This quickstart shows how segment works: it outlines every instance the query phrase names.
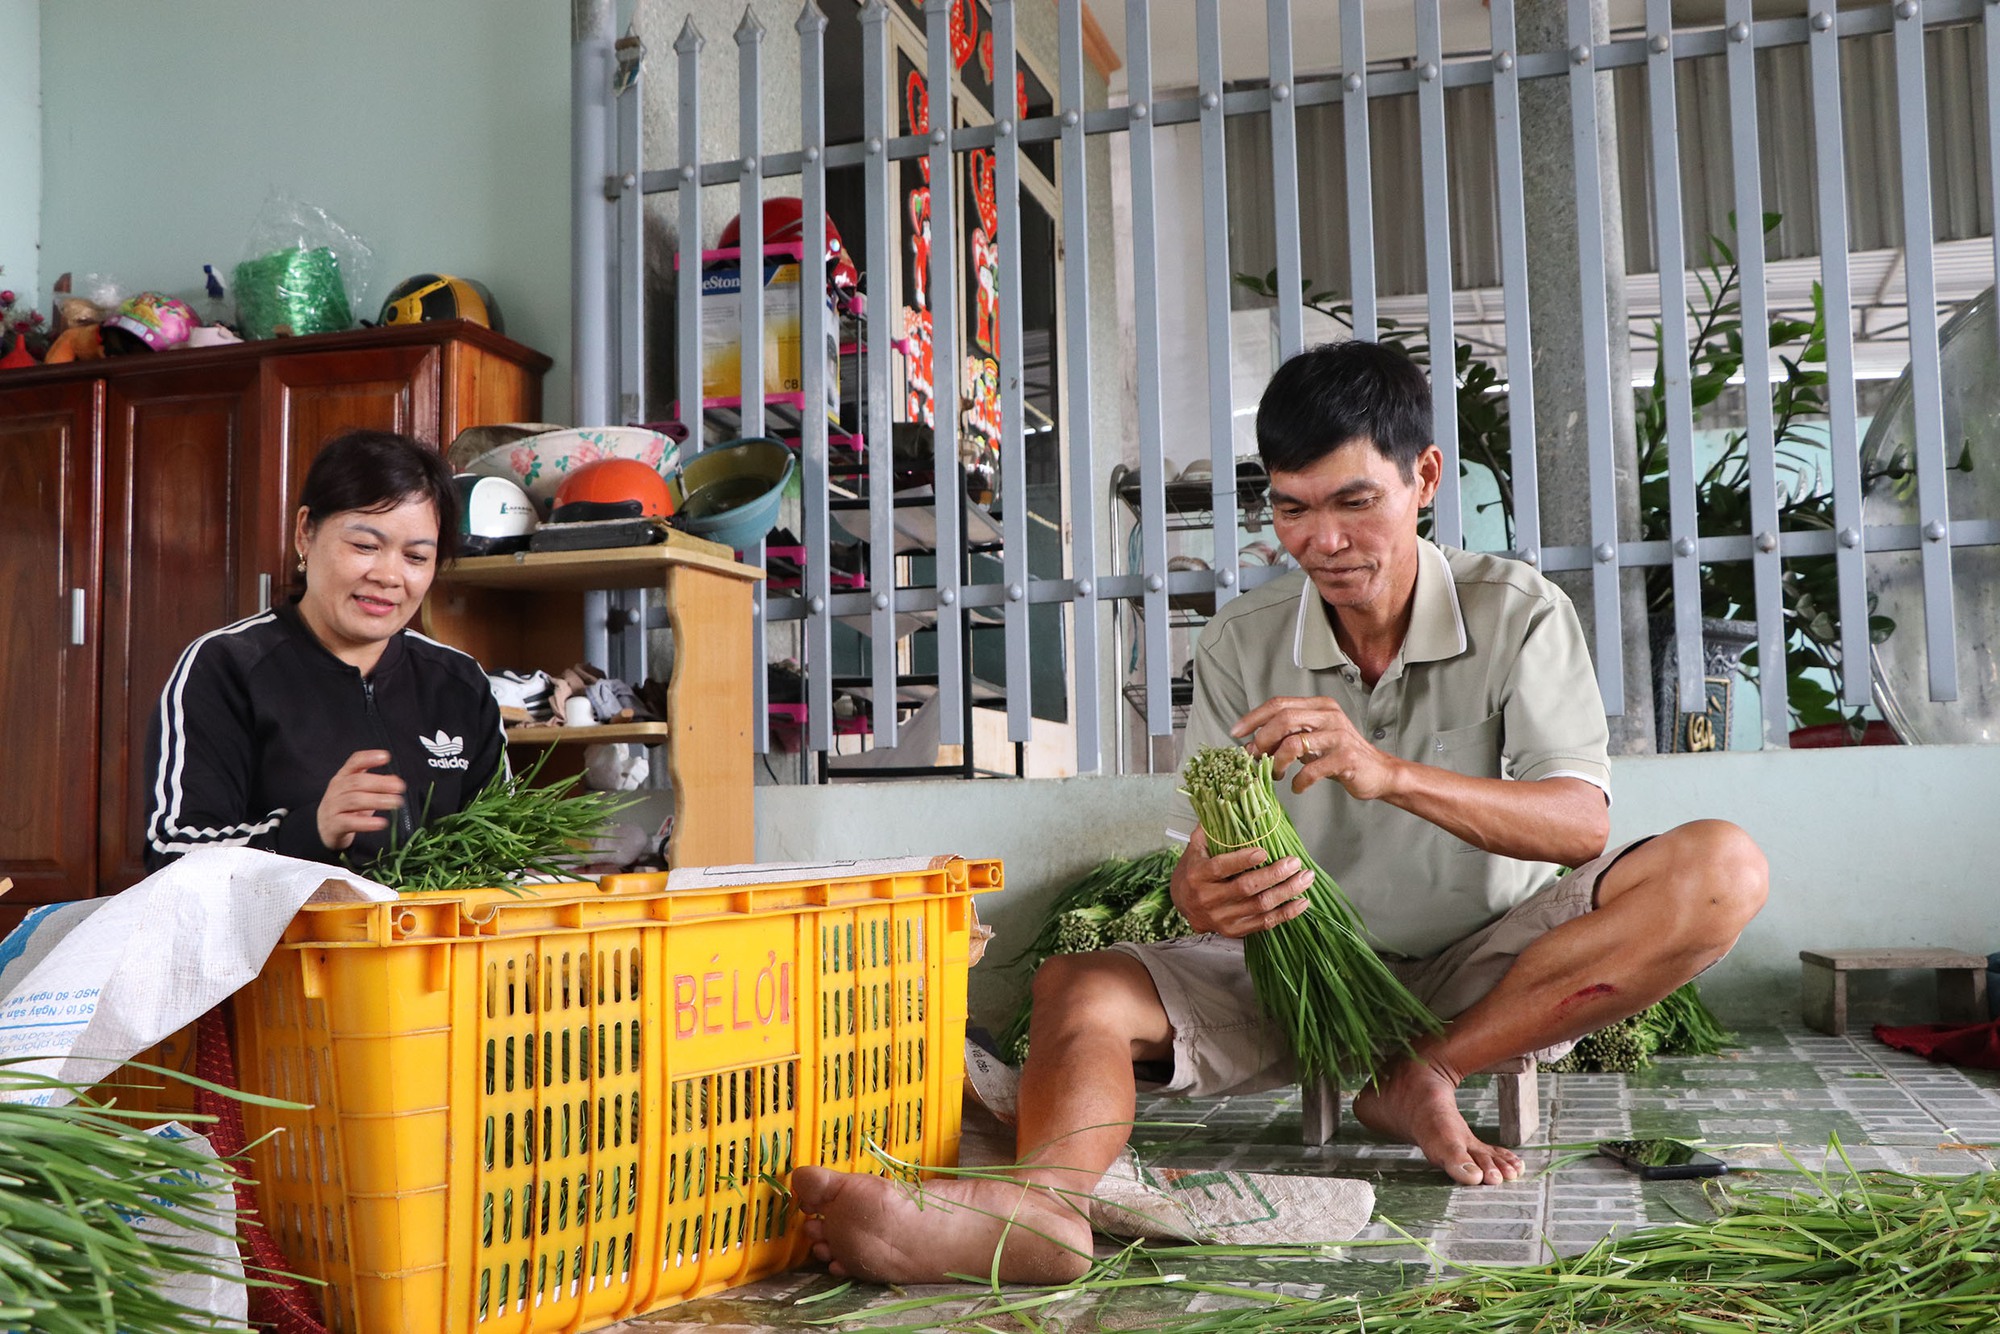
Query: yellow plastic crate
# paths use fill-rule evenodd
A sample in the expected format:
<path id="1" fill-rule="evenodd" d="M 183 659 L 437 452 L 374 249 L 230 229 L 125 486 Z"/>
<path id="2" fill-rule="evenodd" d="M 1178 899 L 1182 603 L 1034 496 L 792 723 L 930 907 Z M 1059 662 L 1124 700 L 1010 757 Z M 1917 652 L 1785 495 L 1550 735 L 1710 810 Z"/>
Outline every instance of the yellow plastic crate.
<path id="1" fill-rule="evenodd" d="M 926 871 L 666 893 L 663 876 L 608 877 L 602 884 L 414 896 L 393 903 L 306 907 L 257 980 L 233 999 L 239 1074 L 245 1089 L 313 1104 L 301 1113 L 246 1106 L 262 1214 L 294 1267 L 320 1280 L 327 1327 L 343 1334 L 582 1331 L 779 1272 L 803 1260 L 808 1242 L 779 1188 L 798 1163 L 881 1171 L 867 1145 L 930 1166 L 956 1162 L 973 893 L 1000 888 L 1000 863 L 951 860 Z"/>

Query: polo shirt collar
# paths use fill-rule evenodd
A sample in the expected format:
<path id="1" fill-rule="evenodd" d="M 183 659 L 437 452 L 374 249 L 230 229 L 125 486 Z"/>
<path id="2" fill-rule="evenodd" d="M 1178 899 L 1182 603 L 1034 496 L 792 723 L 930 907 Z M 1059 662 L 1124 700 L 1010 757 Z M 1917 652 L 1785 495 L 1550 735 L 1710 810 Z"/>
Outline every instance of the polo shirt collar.
<path id="1" fill-rule="evenodd" d="M 1467 651 L 1468 640 L 1454 580 L 1445 553 L 1429 540 L 1418 538 L 1417 577 L 1413 597 L 1412 621 L 1401 653 L 1405 664 L 1449 659 Z M 1293 658 L 1295 667 L 1316 671 L 1331 670 L 1352 663 L 1341 649 L 1310 577 L 1304 577 L 1295 624 Z"/>

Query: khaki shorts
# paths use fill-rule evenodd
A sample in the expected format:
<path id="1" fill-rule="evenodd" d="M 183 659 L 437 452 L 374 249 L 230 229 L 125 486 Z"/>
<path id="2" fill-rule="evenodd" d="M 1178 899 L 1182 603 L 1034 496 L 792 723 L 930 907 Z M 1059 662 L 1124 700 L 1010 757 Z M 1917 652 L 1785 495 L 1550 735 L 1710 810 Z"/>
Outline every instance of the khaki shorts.
<path id="1" fill-rule="evenodd" d="M 1242 940 L 1207 934 L 1153 944 L 1118 943 L 1108 948 L 1134 956 L 1147 968 L 1174 1030 L 1172 1068 L 1139 1066 L 1141 1089 L 1179 1096 L 1205 1097 L 1252 1093 L 1297 1082 L 1292 1057 L 1280 1027 L 1264 1015 L 1243 962 Z M 1425 960 L 1387 961 L 1392 971 L 1441 1019 L 1452 1019 L 1486 996 L 1524 950 L 1542 935 L 1593 910 L 1599 878 L 1621 857 L 1647 840 L 1642 838 L 1613 849 L 1550 884 L 1475 933 Z M 1535 1053 L 1543 1062 L 1560 1058 L 1575 1044 L 1564 1042 Z"/>

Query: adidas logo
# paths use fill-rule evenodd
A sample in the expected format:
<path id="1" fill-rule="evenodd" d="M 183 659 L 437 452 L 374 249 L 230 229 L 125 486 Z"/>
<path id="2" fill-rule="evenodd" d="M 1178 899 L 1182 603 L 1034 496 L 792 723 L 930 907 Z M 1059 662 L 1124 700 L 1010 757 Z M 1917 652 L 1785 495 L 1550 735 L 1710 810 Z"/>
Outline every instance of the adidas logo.
<path id="1" fill-rule="evenodd" d="M 428 762 L 430 767 L 447 770 L 453 769 L 464 770 L 469 768 L 469 762 L 462 757 L 463 738 L 448 736 L 441 727 L 434 737 L 419 736 L 420 742 L 432 757 Z"/>

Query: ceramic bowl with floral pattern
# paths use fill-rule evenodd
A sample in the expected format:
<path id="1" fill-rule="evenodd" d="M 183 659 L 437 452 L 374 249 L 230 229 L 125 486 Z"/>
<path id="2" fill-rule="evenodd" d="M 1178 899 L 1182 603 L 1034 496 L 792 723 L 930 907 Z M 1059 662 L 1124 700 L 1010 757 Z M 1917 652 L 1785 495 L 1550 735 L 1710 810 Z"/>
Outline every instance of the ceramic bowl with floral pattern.
<path id="1" fill-rule="evenodd" d="M 507 478 L 519 483 L 535 502 L 543 519 L 547 518 L 558 489 L 567 475 L 586 464 L 606 459 L 630 459 L 645 463 L 671 483 L 679 470 L 679 444 L 661 432 L 643 428 L 605 426 L 553 430 L 499 445 L 465 462 L 464 471 Z"/>

